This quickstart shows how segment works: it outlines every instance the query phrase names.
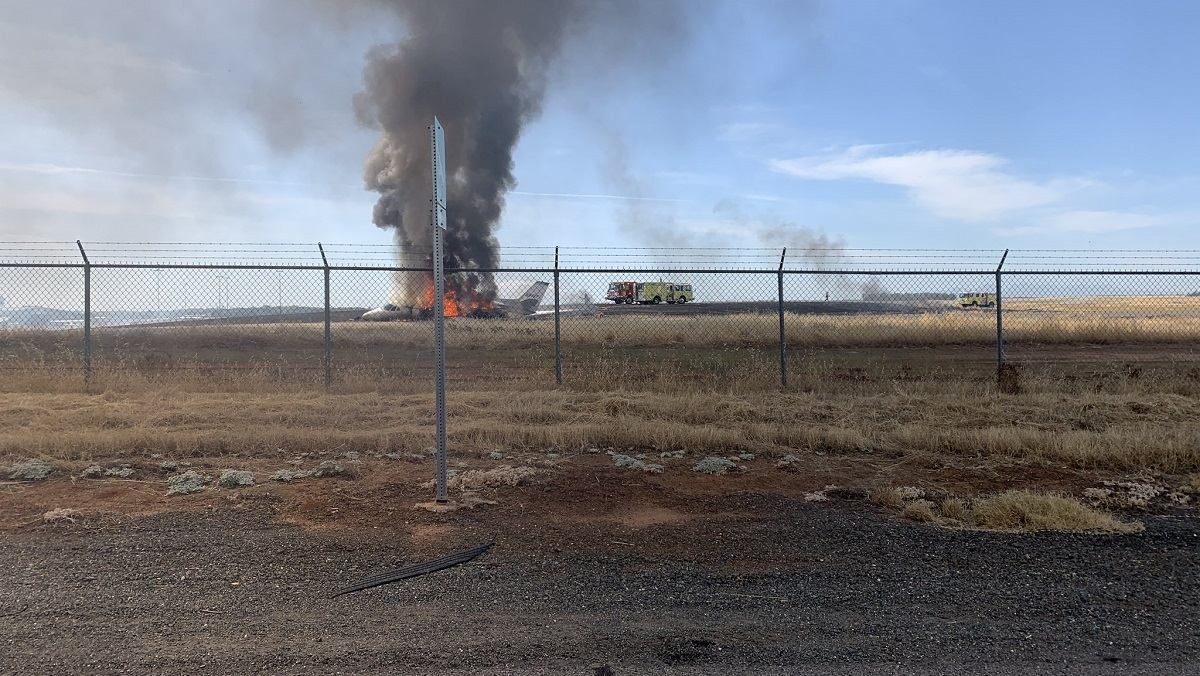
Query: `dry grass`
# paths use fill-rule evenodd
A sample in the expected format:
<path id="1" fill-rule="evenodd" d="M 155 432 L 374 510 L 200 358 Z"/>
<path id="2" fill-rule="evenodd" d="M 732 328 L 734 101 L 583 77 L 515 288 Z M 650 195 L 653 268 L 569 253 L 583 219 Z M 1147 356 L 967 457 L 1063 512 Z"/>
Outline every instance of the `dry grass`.
<path id="1" fill-rule="evenodd" d="M 929 499 L 919 498 L 907 499 L 902 490 L 894 487 L 880 487 L 870 492 L 870 499 L 877 504 L 900 512 L 901 517 L 909 520 L 952 527 L 1010 532 L 1058 531 L 1063 532 L 1132 533 L 1142 531 L 1143 525 L 1137 522 L 1128 522 L 1087 505 L 1072 497 L 1060 494 L 1023 490 L 1008 490 L 1000 493 L 967 500 L 952 497 L 943 499 L 939 505 Z"/>
<path id="2" fill-rule="evenodd" d="M 998 398 L 990 395 L 885 395 L 828 397 L 820 394 L 608 393 L 558 391 L 502 392 L 451 392 L 449 405 L 451 443 L 459 451 L 569 449 L 604 447 L 668 450 L 810 453 L 841 457 L 909 458 L 923 462 L 1019 463 L 1084 470 L 1190 472 L 1200 470 L 1200 400 L 1169 395 L 1053 394 Z M 431 446 L 433 406 L 429 395 L 282 393 L 196 393 L 164 389 L 133 393 L 0 394 L 0 455 L 16 458 L 32 455 L 78 460 L 166 453 L 173 456 L 278 455 L 313 451 L 414 452 Z"/>
<path id="3" fill-rule="evenodd" d="M 1183 297 L 1157 298 L 1008 300 L 1005 324 L 1009 340 L 1042 343 L 1190 343 L 1200 339 L 1200 299 Z M 948 306 L 909 313 L 828 315 L 787 313 L 786 340 L 794 347 L 866 347 L 991 344 L 995 336 L 995 315 L 990 311 L 958 310 Z M 770 312 L 726 315 L 613 315 L 589 317 L 567 316 L 562 323 L 562 344 L 574 347 L 773 347 L 778 337 L 778 317 Z M 323 325 L 311 322 L 278 322 L 167 327 L 97 328 L 94 335 L 98 351 L 148 360 L 172 360 L 207 353 L 234 356 L 246 353 L 273 355 L 303 351 L 320 358 Z M 453 319 L 447 322 L 447 346 L 453 350 L 492 350 L 550 346 L 555 330 L 551 321 L 516 319 L 479 320 Z M 340 322 L 333 324 L 333 342 L 338 353 L 381 355 L 389 351 L 424 350 L 430 345 L 431 326 L 428 322 L 360 323 Z M 7 355 L 30 359 L 77 352 L 83 340 L 77 331 L 32 331 L 12 333 Z"/>
<path id="4" fill-rule="evenodd" d="M 789 369 L 792 389 L 861 395 L 899 388 L 914 393 L 995 391 L 994 314 L 983 311 L 948 310 L 915 314 L 827 315 L 790 314 L 787 319 Z M 570 387 L 595 391 L 632 390 L 675 392 L 692 390 L 763 391 L 778 386 L 777 318 L 768 313 L 721 316 L 645 316 L 568 317 L 563 324 L 564 374 Z M 95 333 L 94 390 L 136 391 L 178 387 L 188 391 L 300 392 L 322 388 L 322 325 L 313 323 L 270 323 L 184 327 L 99 328 Z M 1114 393 L 1140 391 L 1200 394 L 1200 376 L 1194 345 L 1200 338 L 1200 313 L 1185 316 L 1013 310 L 1006 320 L 1009 350 L 1017 361 L 1038 366 L 1006 374 L 1004 392 L 1042 392 L 1069 389 L 1063 381 L 1081 378 L 1075 362 L 1090 363 L 1086 386 Z M 553 382 L 553 322 L 536 320 L 462 320 L 449 321 L 447 336 L 451 384 L 457 390 L 540 390 Z M 432 381 L 431 326 L 425 322 L 340 323 L 333 325 L 334 391 L 402 394 L 427 392 Z M 0 390 L 62 392 L 80 389 L 82 338 L 76 332 L 10 332 L 0 347 Z M 1176 368 L 1171 362 L 1192 362 L 1192 368 Z M 1105 345 L 1101 351 L 1082 346 Z"/>
<path id="5" fill-rule="evenodd" d="M 1046 531 L 1101 533 L 1135 533 L 1143 530 L 1140 522 L 1124 521 L 1061 493 L 1024 490 L 1008 490 L 992 495 L 968 499 L 953 497 L 943 498 L 940 504 L 925 498 L 906 496 L 905 491 L 893 486 L 883 486 L 869 492 L 871 501 L 900 513 L 901 518 L 926 524 L 984 531 L 997 531 L 1019 533 Z"/>
<path id="6" fill-rule="evenodd" d="M 1083 504 L 1076 499 L 1061 495 L 1038 493 L 1021 490 L 1010 490 L 997 495 L 974 500 L 969 515 L 969 523 L 978 528 L 1005 531 L 1064 531 L 1118 533 L 1132 533 L 1143 529 L 1140 523 L 1127 522 Z"/>
<path id="7" fill-rule="evenodd" d="M 900 459 L 930 463 L 1014 463 L 1081 470 L 1195 472 L 1200 462 L 1200 371 L 1166 362 L 1160 366 L 1120 362 L 1120 348 L 1096 350 L 1090 360 L 1012 370 L 1015 385 L 999 396 L 990 349 L 993 316 L 983 311 L 916 315 L 790 316 L 790 388 L 779 392 L 774 316 L 570 318 L 564 325 L 565 389 L 553 388 L 550 321 L 450 321 L 451 444 L 465 450 L 613 447 L 708 452 L 741 451 Z M 101 329 L 98 334 L 92 394 L 82 394 L 77 338 L 69 333 L 22 334 L 0 347 L 0 367 L 8 367 L 0 387 L 0 454 L 21 458 L 37 453 L 68 459 L 162 453 L 180 456 L 269 455 L 315 451 L 413 452 L 432 443 L 428 323 L 337 324 L 334 338 L 335 384 L 328 394 L 321 387 L 319 324 L 277 324 L 175 328 Z M 1069 330 L 1092 341 L 1121 336 L 1079 319 Z M 1189 355 L 1190 346 L 1129 348 L 1138 354 Z M 868 343 L 939 346 L 937 350 L 856 347 Z M 1177 319 L 1173 328 L 1179 336 L 1197 327 Z M 1010 318 L 1010 336 L 1022 330 L 1019 311 Z M 983 349 L 947 345 L 979 341 Z"/>
<path id="8" fill-rule="evenodd" d="M 1026 311 L 1072 313 L 1118 313 L 1123 315 L 1158 316 L 1200 316 L 1200 296 L 1166 295 L 1119 295 L 1033 298 L 1021 297 L 1011 297 L 1004 300 L 1006 309 L 1016 311 Z"/>
<path id="9" fill-rule="evenodd" d="M 905 506 L 905 500 L 899 489 L 889 486 L 883 486 L 874 488 L 868 492 L 868 497 L 870 501 L 881 506 L 898 510 L 903 510 Z"/>
<path id="10" fill-rule="evenodd" d="M 959 498 L 948 498 L 943 500 L 940 506 L 941 513 L 944 518 L 959 522 L 967 522 L 969 519 L 969 511 L 966 502 Z"/>
<path id="11" fill-rule="evenodd" d="M 922 499 L 918 499 L 911 502 L 904 506 L 901 515 L 905 518 L 915 521 L 930 523 L 937 521 L 938 518 L 934 511 L 935 504 L 930 501 Z"/>

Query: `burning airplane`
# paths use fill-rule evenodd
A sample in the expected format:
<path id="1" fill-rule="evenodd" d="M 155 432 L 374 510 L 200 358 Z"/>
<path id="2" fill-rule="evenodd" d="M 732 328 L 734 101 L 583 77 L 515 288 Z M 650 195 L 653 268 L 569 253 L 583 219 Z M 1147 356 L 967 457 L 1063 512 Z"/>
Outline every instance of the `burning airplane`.
<path id="1" fill-rule="evenodd" d="M 479 295 L 465 294 L 461 299 L 455 290 L 447 290 L 444 299 L 444 313 L 445 317 L 492 318 L 526 317 L 538 314 L 538 308 L 549 286 L 549 282 L 535 281 L 519 297 L 507 299 L 499 298 L 484 300 Z M 391 321 L 432 319 L 434 315 L 433 289 L 430 281 L 421 303 L 416 305 L 400 305 L 389 303 L 364 313 L 356 320 L 367 321 Z"/>

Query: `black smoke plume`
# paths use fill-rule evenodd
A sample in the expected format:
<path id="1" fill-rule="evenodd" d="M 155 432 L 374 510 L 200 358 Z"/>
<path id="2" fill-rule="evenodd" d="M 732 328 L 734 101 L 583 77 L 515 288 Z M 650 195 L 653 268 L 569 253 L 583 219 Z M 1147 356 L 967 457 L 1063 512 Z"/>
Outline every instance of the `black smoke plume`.
<path id="1" fill-rule="evenodd" d="M 397 0 L 391 3 L 400 13 L 409 35 L 397 44 L 375 47 L 367 54 L 363 89 L 354 102 L 359 121 L 382 132 L 366 161 L 364 173 L 366 187 L 380 194 L 372 217 L 378 227 L 394 229 L 403 264 L 417 266 L 428 260 L 432 247 L 429 219 L 430 157 L 428 126 L 436 114 L 445 129 L 448 213 L 445 262 L 448 267 L 496 267 L 499 262 L 494 229 L 503 210 L 506 192 L 515 187 L 512 153 L 525 125 L 539 114 L 546 89 L 548 67 L 559 52 L 567 30 L 582 11 L 582 0 L 525 0 L 521 2 L 454 0 Z M 467 297 L 487 303 L 494 299 L 497 289 L 490 273 L 448 277 L 448 287 L 462 300 Z M 428 294 L 425 274 L 399 275 L 393 303 L 410 306 L 422 306 Z"/>

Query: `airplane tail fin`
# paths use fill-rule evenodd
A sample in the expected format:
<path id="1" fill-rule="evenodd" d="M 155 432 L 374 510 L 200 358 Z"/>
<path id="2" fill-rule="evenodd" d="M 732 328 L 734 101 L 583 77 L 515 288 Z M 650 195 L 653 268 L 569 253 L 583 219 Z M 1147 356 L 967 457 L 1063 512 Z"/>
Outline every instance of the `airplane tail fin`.
<path id="1" fill-rule="evenodd" d="M 540 281 L 536 281 L 518 298 L 518 303 L 522 310 L 526 314 L 533 314 L 542 300 L 549 286 L 549 282 Z"/>

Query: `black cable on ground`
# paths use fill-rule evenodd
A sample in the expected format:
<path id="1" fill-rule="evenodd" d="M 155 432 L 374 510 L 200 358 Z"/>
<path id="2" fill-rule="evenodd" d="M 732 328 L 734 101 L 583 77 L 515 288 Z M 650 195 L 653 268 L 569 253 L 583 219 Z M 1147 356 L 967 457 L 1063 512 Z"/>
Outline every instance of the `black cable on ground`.
<path id="1" fill-rule="evenodd" d="M 438 559 L 394 569 L 365 578 L 335 592 L 332 597 L 335 597 L 434 572 L 468 562 L 488 551 L 495 543 L 489 542 L 471 549 L 445 556 Z"/>

